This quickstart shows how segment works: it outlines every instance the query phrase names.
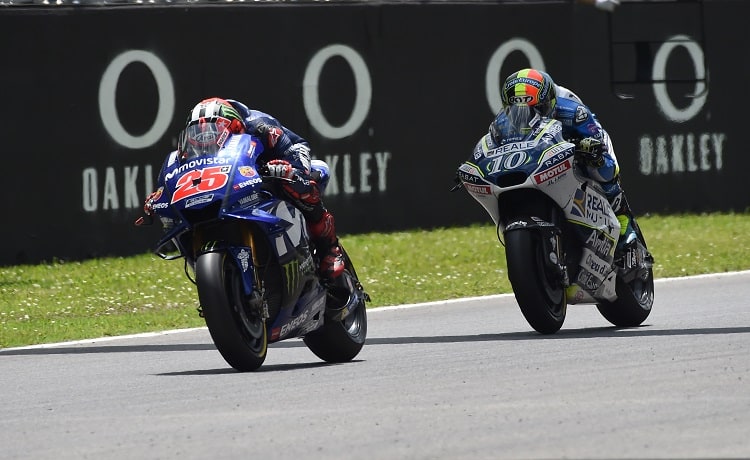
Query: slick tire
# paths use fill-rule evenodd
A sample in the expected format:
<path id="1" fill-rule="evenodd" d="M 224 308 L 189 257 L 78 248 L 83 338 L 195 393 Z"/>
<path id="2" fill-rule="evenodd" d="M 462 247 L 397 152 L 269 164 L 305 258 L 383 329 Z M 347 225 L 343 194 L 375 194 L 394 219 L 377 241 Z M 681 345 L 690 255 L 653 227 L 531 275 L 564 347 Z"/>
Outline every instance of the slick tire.
<path id="1" fill-rule="evenodd" d="M 357 294 L 359 298 L 358 305 L 342 320 L 331 320 L 327 319 L 322 327 L 304 336 L 303 341 L 310 350 L 323 361 L 335 363 L 348 362 L 355 358 L 359 353 L 364 345 L 367 334 L 367 316 L 364 291 Z M 357 281 L 356 271 L 347 253 L 342 247 L 345 261 L 347 274 L 340 276 L 351 276 Z"/>
<path id="2" fill-rule="evenodd" d="M 537 231 L 520 229 L 507 232 L 505 236 L 505 244 L 508 275 L 515 297 L 523 315 L 532 328 L 541 334 L 551 334 L 557 332 L 563 325 L 566 315 L 567 300 L 565 290 L 562 285 L 553 274 L 547 272 L 544 257 L 541 236 Z"/>
<path id="3" fill-rule="evenodd" d="M 268 342 L 265 322 L 261 318 L 248 315 L 239 269 L 227 254 L 219 251 L 200 255 L 196 262 L 196 282 L 200 302 L 208 329 L 215 345 L 222 356 L 230 366 L 241 372 L 257 370 L 264 363 L 267 353 Z"/>
<path id="4" fill-rule="evenodd" d="M 600 302 L 597 307 L 602 316 L 615 326 L 622 327 L 633 327 L 640 326 L 647 318 L 650 314 L 654 300 L 654 285 L 653 272 L 650 267 L 645 275 L 634 279 L 628 283 L 624 282 L 618 275 L 616 282 L 616 291 L 617 299 L 612 302 Z M 642 246 L 645 251 L 645 244 Z"/>

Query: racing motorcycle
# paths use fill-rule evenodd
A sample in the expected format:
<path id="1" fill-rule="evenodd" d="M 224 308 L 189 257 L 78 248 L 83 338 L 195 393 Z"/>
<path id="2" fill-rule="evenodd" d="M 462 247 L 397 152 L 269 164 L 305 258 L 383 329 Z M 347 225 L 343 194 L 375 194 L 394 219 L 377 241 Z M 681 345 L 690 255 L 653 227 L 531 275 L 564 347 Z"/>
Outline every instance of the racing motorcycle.
<path id="1" fill-rule="evenodd" d="M 264 145 L 256 138 L 247 134 L 232 134 L 210 151 L 181 160 L 176 151 L 168 157 L 161 170 L 157 189 L 150 201 L 153 213 L 159 217 L 165 230 L 154 251 L 162 260 L 185 258 L 185 274 L 197 287 L 200 315 L 204 318 L 214 344 L 227 363 L 240 372 L 257 370 L 265 360 L 269 343 L 299 337 L 314 354 L 326 362 L 344 362 L 352 360 L 364 346 L 367 330 L 366 301 L 370 300 L 359 281 L 353 263 L 342 246 L 346 269 L 334 286 L 327 286 L 316 273 L 318 255 L 308 236 L 305 219 L 300 210 L 283 197 L 280 181 L 289 179 L 267 177 L 257 162 Z M 313 173 L 322 192 L 328 183 L 329 171 L 325 163 L 313 160 Z M 154 218 L 147 216 L 137 219 L 136 225 L 151 224 Z M 219 128 L 203 125 L 204 132 L 222 132 Z"/>
<path id="2" fill-rule="evenodd" d="M 524 115 L 508 142 L 497 146 L 483 138 L 476 146 L 471 158 L 458 167 L 455 190 L 465 188 L 470 195 L 481 204 L 497 226 L 497 238 L 505 247 L 508 275 L 516 300 L 527 322 L 540 334 L 556 333 L 563 326 L 568 304 L 595 304 L 604 318 L 616 326 L 631 327 L 640 325 L 650 314 L 654 298 L 653 261 L 642 232 L 634 220 L 635 239 L 622 248 L 617 247 L 621 226 L 599 184 L 586 176 L 584 166 L 575 145 L 562 137 L 562 124 L 558 120 Z"/>

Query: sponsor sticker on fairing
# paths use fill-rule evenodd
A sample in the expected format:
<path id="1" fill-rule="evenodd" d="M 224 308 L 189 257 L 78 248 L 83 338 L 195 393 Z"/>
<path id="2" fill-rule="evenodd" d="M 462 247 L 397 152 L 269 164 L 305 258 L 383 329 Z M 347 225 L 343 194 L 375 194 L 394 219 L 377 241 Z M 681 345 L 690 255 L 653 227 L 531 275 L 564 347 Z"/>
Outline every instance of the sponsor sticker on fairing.
<path id="1" fill-rule="evenodd" d="M 568 143 L 559 143 L 554 146 L 549 148 L 543 152 L 544 158 L 546 158 L 544 161 L 544 165 L 548 167 L 558 163 L 571 156 L 572 152 L 571 148 L 572 144 Z"/>
<path id="2" fill-rule="evenodd" d="M 474 185 L 476 184 L 465 183 L 464 186 L 468 192 L 475 194 L 484 195 L 491 195 L 491 189 L 489 185 Z"/>
<path id="3" fill-rule="evenodd" d="M 590 220 L 595 225 L 601 225 L 610 226 L 612 225 L 609 217 L 609 205 L 604 198 L 596 194 L 588 193 L 586 196 L 586 218 Z"/>
<path id="4" fill-rule="evenodd" d="M 537 141 L 525 141 L 523 142 L 511 142 L 497 147 L 493 149 L 486 152 L 485 155 L 486 158 L 492 158 L 497 156 L 504 155 L 511 152 L 518 151 L 524 151 L 528 150 L 532 148 L 536 145 Z"/>
<path id="5" fill-rule="evenodd" d="M 577 284 L 587 290 L 590 291 L 597 289 L 601 282 L 595 275 L 588 271 L 584 268 L 579 271 L 577 279 Z"/>
<path id="6" fill-rule="evenodd" d="M 296 328 L 300 326 L 303 322 L 307 320 L 308 316 L 308 311 L 304 311 L 297 317 L 293 319 L 289 322 L 282 326 L 280 333 L 280 336 L 284 336 L 292 331 Z"/>
<path id="7" fill-rule="evenodd" d="M 233 185 L 233 190 L 238 190 L 249 186 L 255 184 L 262 183 L 262 179 L 260 178 L 253 178 L 255 179 L 250 179 L 237 184 Z"/>
<path id="8" fill-rule="evenodd" d="M 459 166 L 459 171 L 464 172 L 464 173 L 476 176 L 480 176 L 482 175 L 479 170 L 476 166 L 468 163 L 464 163 Z"/>
<path id="9" fill-rule="evenodd" d="M 256 175 L 257 174 L 254 168 L 250 166 L 241 166 L 237 169 L 241 176 L 248 177 L 252 177 Z"/>
<path id="10" fill-rule="evenodd" d="M 584 248 L 581 266 L 598 277 L 602 279 L 611 271 L 611 265 L 605 260 L 599 257 L 592 251 L 587 248 Z"/>
<path id="11" fill-rule="evenodd" d="M 184 164 L 174 169 L 165 175 L 165 179 L 169 180 L 178 175 L 184 172 L 189 170 L 198 168 L 202 166 L 215 165 L 221 165 L 226 164 L 233 160 L 229 158 L 217 157 L 209 157 L 205 158 L 200 158 L 193 160 L 191 160 Z"/>
<path id="12" fill-rule="evenodd" d="M 186 208 L 212 201 L 214 196 L 214 194 L 208 194 L 206 195 L 193 198 L 187 200 L 184 207 Z"/>
<path id="13" fill-rule="evenodd" d="M 597 230 L 592 230 L 585 243 L 587 247 L 592 248 L 599 256 L 607 257 L 612 255 L 615 245 L 615 241 L 611 240 L 608 235 Z"/>
<path id="14" fill-rule="evenodd" d="M 564 162 L 543 171 L 534 175 L 534 180 L 538 185 L 556 178 L 563 174 L 572 168 L 571 161 L 566 159 Z"/>

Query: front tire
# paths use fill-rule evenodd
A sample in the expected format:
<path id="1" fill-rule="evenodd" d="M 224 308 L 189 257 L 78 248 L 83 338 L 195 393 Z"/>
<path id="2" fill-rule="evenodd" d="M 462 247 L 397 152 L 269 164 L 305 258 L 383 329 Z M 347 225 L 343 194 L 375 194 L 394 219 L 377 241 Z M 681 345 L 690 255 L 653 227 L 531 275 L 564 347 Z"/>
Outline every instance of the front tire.
<path id="1" fill-rule="evenodd" d="M 240 372 L 257 370 L 265 361 L 268 345 L 266 325 L 262 317 L 249 310 L 244 292 L 239 268 L 227 254 L 222 252 L 213 252 L 200 255 L 196 262 L 196 281 L 199 298 L 208 329 L 215 345 L 227 363 Z"/>
<path id="2" fill-rule="evenodd" d="M 540 232 L 533 230 L 513 230 L 505 234 L 505 244 L 508 275 L 515 297 L 523 315 L 532 328 L 543 334 L 551 334 L 557 332 L 562 326 L 566 316 L 567 300 L 565 290 L 558 276 L 549 269 L 546 260 L 549 256 L 544 253 Z"/>

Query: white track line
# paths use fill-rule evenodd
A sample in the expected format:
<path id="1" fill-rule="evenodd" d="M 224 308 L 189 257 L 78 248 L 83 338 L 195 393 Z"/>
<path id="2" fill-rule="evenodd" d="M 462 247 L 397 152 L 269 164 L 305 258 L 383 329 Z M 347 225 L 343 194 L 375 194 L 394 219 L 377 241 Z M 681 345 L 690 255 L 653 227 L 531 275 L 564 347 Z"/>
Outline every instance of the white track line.
<path id="1" fill-rule="evenodd" d="M 0 352 L 8 350 L 38 349 L 60 347 L 74 345 L 98 343 L 119 340 L 135 338 L 153 337 L 188 332 L 205 329 L 207 327 L 199 327 L 197 328 L 181 329 L 135 334 L 65 342 L 43 344 L 12 348 L 0 348 Z M 390 306 L 378 307 L 368 309 L 368 315 L 378 312 L 433 306 L 441 306 L 451 304 L 458 304 L 478 300 L 493 300 L 511 296 L 514 294 L 498 294 L 494 295 L 460 298 L 448 300 Z M 720 278 L 750 274 L 750 270 L 745 271 L 727 272 L 721 273 L 696 275 L 681 277 L 656 279 L 654 283 L 658 284 L 694 279 L 705 279 Z"/>

